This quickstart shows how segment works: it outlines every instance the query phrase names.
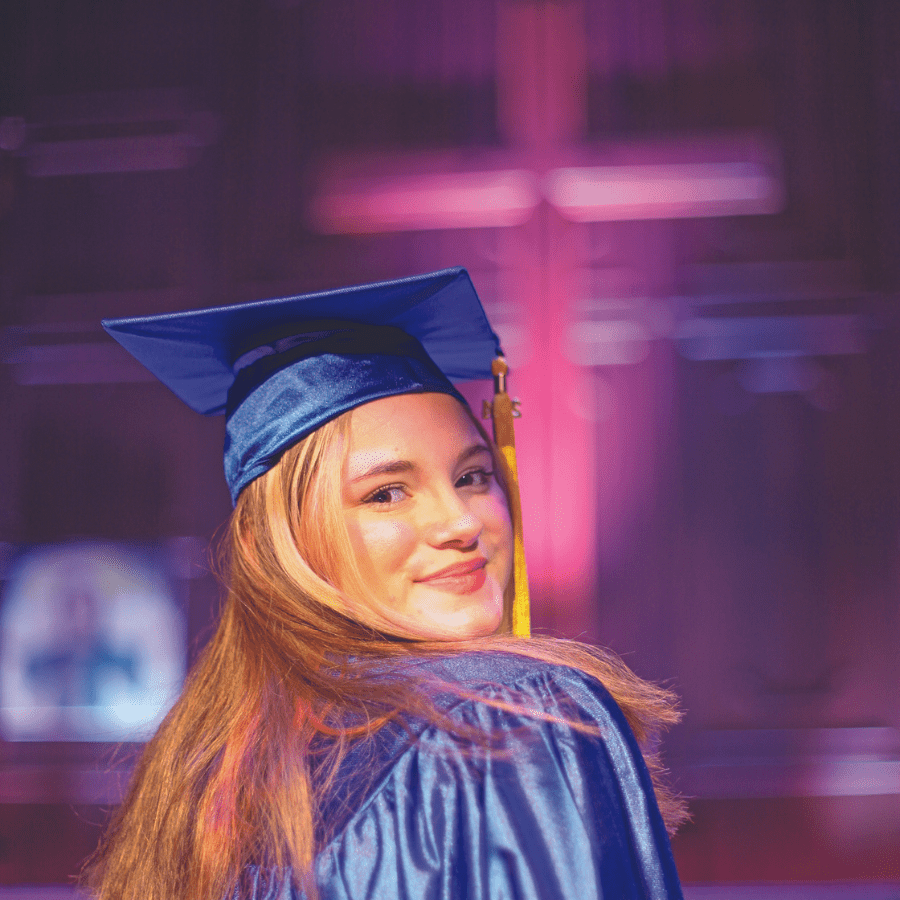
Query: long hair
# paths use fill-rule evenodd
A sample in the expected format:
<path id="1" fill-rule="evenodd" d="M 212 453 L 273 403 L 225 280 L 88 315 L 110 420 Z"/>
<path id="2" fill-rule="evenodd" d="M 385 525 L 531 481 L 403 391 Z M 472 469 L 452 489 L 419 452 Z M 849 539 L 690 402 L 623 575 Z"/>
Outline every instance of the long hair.
<path id="1" fill-rule="evenodd" d="M 275 467 L 252 483 L 240 494 L 223 542 L 228 590 L 218 627 L 189 677 L 181 696 L 142 755 L 125 798 L 82 881 L 101 900 L 219 900 L 239 891 L 243 872 L 252 864 L 290 872 L 310 898 L 317 895 L 312 873 L 316 851 L 329 833 L 320 809 L 342 758 L 353 741 L 373 733 L 390 721 L 415 717 L 459 730 L 411 680 L 383 678 L 384 658 L 491 649 L 575 667 L 600 679 L 618 702 L 640 742 L 645 745 L 678 718 L 670 693 L 637 678 L 614 654 L 573 642 L 503 635 L 460 642 L 427 642 L 388 632 L 374 604 L 368 603 L 342 516 L 340 483 L 351 412 L 331 421 L 287 450 Z M 654 754 L 647 755 L 664 819 L 672 830 L 684 816 L 681 804 L 662 784 Z"/>

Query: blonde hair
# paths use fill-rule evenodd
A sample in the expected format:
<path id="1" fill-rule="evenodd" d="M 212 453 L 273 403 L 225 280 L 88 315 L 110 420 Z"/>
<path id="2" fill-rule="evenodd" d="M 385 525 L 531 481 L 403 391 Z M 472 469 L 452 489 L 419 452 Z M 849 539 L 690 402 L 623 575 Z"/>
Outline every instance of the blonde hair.
<path id="1" fill-rule="evenodd" d="M 491 649 L 575 667 L 600 679 L 620 705 L 639 741 L 645 742 L 678 718 L 669 693 L 637 678 L 615 656 L 598 648 L 548 639 L 522 640 L 503 635 L 455 643 L 417 641 L 385 632 L 375 607 L 367 601 L 342 517 L 340 482 L 351 414 L 342 415 L 288 449 L 273 468 L 245 488 L 229 521 L 224 543 L 228 592 L 217 630 L 188 679 L 182 695 L 143 754 L 126 797 L 82 880 L 102 900 L 202 900 L 232 896 L 250 864 L 291 871 L 298 886 L 313 898 L 317 894 L 312 875 L 316 852 L 329 835 L 329 823 L 322 820 L 322 803 L 351 741 L 371 734 L 393 720 L 417 717 L 463 733 L 409 678 L 375 678 L 372 668 L 386 658 Z M 647 755 L 664 818 L 671 829 L 683 818 L 683 807 L 661 783 L 654 755 Z M 461 696 L 468 696 L 464 685 L 449 685 Z M 523 707 L 522 713 L 540 717 L 540 711 Z"/>

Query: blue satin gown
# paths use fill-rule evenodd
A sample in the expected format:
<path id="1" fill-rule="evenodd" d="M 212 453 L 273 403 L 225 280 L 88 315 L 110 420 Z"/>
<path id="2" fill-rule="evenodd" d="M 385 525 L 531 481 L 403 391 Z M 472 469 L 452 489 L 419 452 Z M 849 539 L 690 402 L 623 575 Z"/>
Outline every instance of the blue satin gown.
<path id="1" fill-rule="evenodd" d="M 558 721 L 544 721 L 445 694 L 438 699 L 453 719 L 493 736 L 489 745 L 478 749 L 434 726 L 422 726 L 414 739 L 405 730 L 388 728 L 353 749 L 340 771 L 326 815 L 339 826 L 317 859 L 316 877 L 322 900 L 642 900 L 672 900 L 682 895 L 671 851 L 644 762 L 623 714 L 600 683 L 576 670 L 498 653 L 469 653 L 437 660 L 411 662 L 406 671 L 460 683 L 484 697 L 534 705 L 551 717 L 583 720 L 599 728 L 600 736 L 583 734 Z M 261 870 L 252 870 L 239 900 L 300 900 L 290 885 Z"/>

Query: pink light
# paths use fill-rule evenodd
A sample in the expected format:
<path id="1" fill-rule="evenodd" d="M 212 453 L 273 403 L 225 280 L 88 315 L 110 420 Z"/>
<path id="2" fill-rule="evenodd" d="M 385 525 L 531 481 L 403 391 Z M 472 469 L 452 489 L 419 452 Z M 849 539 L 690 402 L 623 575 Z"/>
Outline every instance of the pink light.
<path id="1" fill-rule="evenodd" d="M 782 207 L 781 185 L 767 167 L 756 163 L 742 162 L 558 168 L 550 172 L 543 185 L 545 196 L 566 218 L 576 222 L 612 221 L 633 219 L 684 218 L 775 213 Z"/>
<path id="2" fill-rule="evenodd" d="M 516 226 L 527 221 L 540 201 L 533 176 L 524 169 L 452 174 L 429 174 L 392 178 L 336 178 L 326 183 L 312 204 L 312 217 L 317 228 L 326 233 L 370 233 L 387 231 Z"/>

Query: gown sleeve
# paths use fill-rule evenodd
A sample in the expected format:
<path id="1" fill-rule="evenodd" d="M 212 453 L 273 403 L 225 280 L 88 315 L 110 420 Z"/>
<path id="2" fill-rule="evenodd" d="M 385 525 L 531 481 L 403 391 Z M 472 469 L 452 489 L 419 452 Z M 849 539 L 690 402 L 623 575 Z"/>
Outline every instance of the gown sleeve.
<path id="1" fill-rule="evenodd" d="M 598 900 L 671 900 L 682 896 L 667 837 L 643 760 L 620 710 L 598 682 L 576 671 L 551 666 L 510 684 L 484 687 L 483 696 L 512 703 L 525 701 L 544 711 L 546 721 L 466 699 L 450 711 L 455 719 L 493 737 L 488 745 L 477 747 L 434 727 L 427 728 L 393 763 L 385 777 L 319 856 L 316 875 L 323 900 Z M 581 720 L 595 731 L 586 735 L 559 719 Z"/>

